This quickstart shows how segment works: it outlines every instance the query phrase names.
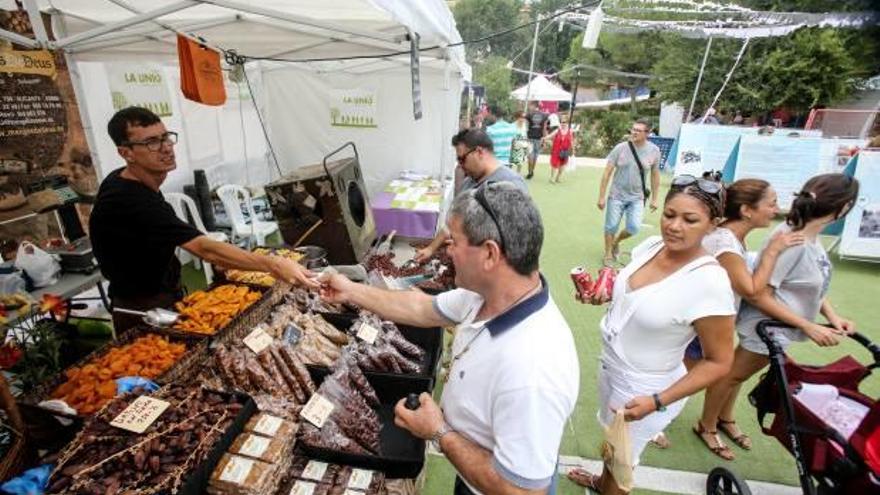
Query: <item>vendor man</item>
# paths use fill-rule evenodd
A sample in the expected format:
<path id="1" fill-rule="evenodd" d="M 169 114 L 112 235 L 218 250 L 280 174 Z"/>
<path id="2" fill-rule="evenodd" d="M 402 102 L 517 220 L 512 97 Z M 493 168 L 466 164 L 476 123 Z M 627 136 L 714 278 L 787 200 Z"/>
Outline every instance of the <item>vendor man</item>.
<path id="1" fill-rule="evenodd" d="M 460 194 L 488 181 L 509 181 L 522 190 L 527 192 L 527 187 L 525 182 L 519 174 L 508 167 L 501 164 L 494 153 L 494 144 L 488 133 L 479 129 L 467 129 L 459 132 L 452 139 L 452 146 L 454 147 L 458 163 L 465 176 L 456 194 Z M 428 261 L 433 255 L 449 238 L 449 234 L 445 229 L 441 229 L 429 245 L 417 251 L 414 260 L 421 263 Z"/>
<path id="2" fill-rule="evenodd" d="M 130 107 L 118 111 L 108 123 L 108 131 L 126 165 L 110 173 L 101 184 L 90 219 L 90 235 L 94 253 L 103 274 L 110 282 L 110 297 L 114 307 L 143 310 L 159 307 L 169 308 L 182 296 L 180 286 L 180 264 L 175 255 L 176 248 L 180 247 L 212 264 L 233 268 L 268 272 L 277 278 L 288 282 L 315 285 L 310 279 L 311 274 L 297 263 L 286 259 L 254 254 L 232 245 L 211 240 L 202 232 L 179 219 L 160 191 L 160 187 L 169 173 L 176 168 L 174 148 L 178 134 L 168 131 L 157 115 L 143 108 Z M 117 333 L 139 323 L 139 317 L 114 313 L 113 320 Z"/>
<path id="3" fill-rule="evenodd" d="M 454 493 L 552 494 L 558 453 L 564 426 L 576 403 L 579 388 L 579 366 L 571 330 L 550 296 L 547 283 L 537 268 L 543 240 L 543 228 L 539 212 L 529 196 L 509 182 L 489 183 L 460 194 L 454 201 L 448 223 L 452 239 L 449 252 L 456 269 L 456 283 L 459 288 L 433 297 L 418 291 L 389 291 L 350 282 L 338 274 L 324 281 L 322 296 L 332 302 L 350 302 L 389 320 L 413 326 L 432 327 L 457 324 L 447 384 L 439 408 L 428 393 L 420 395 L 420 407 L 412 411 L 397 403 L 395 423 L 418 437 L 433 441 L 459 472 Z"/>

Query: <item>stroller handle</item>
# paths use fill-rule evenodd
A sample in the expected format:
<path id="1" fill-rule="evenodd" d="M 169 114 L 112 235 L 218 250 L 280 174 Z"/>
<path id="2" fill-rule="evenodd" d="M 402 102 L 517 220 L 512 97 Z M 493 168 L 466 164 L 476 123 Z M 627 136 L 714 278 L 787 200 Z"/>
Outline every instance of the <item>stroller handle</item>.
<path id="1" fill-rule="evenodd" d="M 772 338 L 772 332 L 768 329 L 781 327 L 788 328 L 796 328 L 779 320 L 766 319 L 760 321 L 757 325 L 756 331 L 763 342 L 771 349 L 776 349 L 777 345 Z M 880 347 L 864 335 L 857 332 L 847 335 L 864 347 L 871 353 L 874 363 L 868 367 L 872 369 L 880 366 Z M 833 329 L 833 326 L 827 324 L 823 326 Z"/>

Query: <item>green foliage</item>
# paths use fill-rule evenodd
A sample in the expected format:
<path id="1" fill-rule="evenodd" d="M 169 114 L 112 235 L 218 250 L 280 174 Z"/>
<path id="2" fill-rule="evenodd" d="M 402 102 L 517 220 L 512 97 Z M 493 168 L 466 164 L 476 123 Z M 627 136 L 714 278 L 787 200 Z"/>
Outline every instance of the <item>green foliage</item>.
<path id="1" fill-rule="evenodd" d="M 478 39 L 487 35 L 509 29 L 525 20 L 521 18 L 520 11 L 523 5 L 522 0 L 461 0 L 452 8 L 457 27 L 464 40 Z M 531 40 L 532 32 L 527 29 L 521 29 L 508 34 L 484 42 L 466 45 L 466 50 L 469 61 L 476 67 L 490 55 L 500 56 L 508 60 L 527 43 Z"/>
<path id="2" fill-rule="evenodd" d="M 581 109 L 574 113 L 574 121 L 580 125 L 580 130 L 578 136 L 578 154 L 583 156 L 598 157 L 605 157 L 614 146 L 626 138 L 629 129 L 634 119 L 633 115 L 630 110 L 624 110 L 619 107 L 610 109 Z M 659 117 L 659 106 L 655 103 L 639 102 L 637 106 L 637 118 L 648 118 L 656 127 Z"/>
<path id="3" fill-rule="evenodd" d="M 62 367 L 61 358 L 61 350 L 63 343 L 63 339 L 59 332 L 58 325 L 52 320 L 41 320 L 36 322 L 32 329 L 28 330 L 27 335 L 21 339 L 14 333 L 15 344 L 23 351 L 22 357 L 13 369 L 19 388 L 26 393 L 60 371 Z"/>
<path id="4" fill-rule="evenodd" d="M 474 74 L 474 80 L 485 87 L 487 100 L 492 105 L 496 105 L 510 113 L 516 108 L 516 101 L 510 98 L 510 93 L 514 89 L 512 84 L 511 71 L 507 66 L 507 59 L 499 56 L 490 56 L 481 64 L 475 67 Z"/>

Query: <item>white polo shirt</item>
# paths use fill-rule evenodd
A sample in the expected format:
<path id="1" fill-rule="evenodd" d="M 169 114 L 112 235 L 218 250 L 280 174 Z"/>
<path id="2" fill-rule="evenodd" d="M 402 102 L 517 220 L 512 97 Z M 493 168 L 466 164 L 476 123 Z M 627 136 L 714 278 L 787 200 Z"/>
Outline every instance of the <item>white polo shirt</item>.
<path id="1" fill-rule="evenodd" d="M 579 363 L 570 328 L 550 296 L 546 280 L 541 276 L 542 290 L 489 321 L 473 321 L 484 303 L 479 294 L 461 288 L 435 296 L 434 307 L 444 317 L 458 324 L 452 356 L 460 356 L 452 365 L 441 403 L 447 423 L 457 432 L 493 453 L 493 467 L 506 480 L 520 488 L 536 490 L 549 487 L 554 477 L 564 426 L 576 403 L 579 389 Z"/>

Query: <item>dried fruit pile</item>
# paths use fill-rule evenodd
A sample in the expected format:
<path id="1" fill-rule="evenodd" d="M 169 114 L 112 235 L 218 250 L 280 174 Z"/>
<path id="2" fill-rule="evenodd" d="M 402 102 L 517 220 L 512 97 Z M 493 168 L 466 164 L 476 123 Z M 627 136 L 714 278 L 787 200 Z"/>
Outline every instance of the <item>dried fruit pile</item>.
<path id="1" fill-rule="evenodd" d="M 149 334 L 135 340 L 129 344 L 112 348 L 106 353 L 92 360 L 82 367 L 73 367 L 64 372 L 68 380 L 52 392 L 52 398 L 62 400 L 82 415 L 92 414 L 116 396 L 117 386 L 115 379 L 128 376 L 136 376 L 153 379 L 165 372 L 186 352 L 186 344 L 169 342 L 167 338 L 153 334 Z"/>
<path id="2" fill-rule="evenodd" d="M 119 397 L 87 422 L 79 436 L 60 455 L 56 467 L 51 476 L 47 493 L 79 494 L 136 494 L 175 493 L 213 448 L 218 440 L 230 426 L 243 406 L 233 398 L 196 387 L 171 387 L 152 396 L 172 403 L 144 433 L 137 434 L 109 425 L 137 396 L 132 393 Z"/>
<path id="3" fill-rule="evenodd" d="M 262 294 L 245 286 L 230 285 L 226 284 L 207 291 L 199 290 L 187 296 L 181 301 L 175 304 L 175 308 L 181 315 L 180 321 L 173 327 L 177 330 L 201 334 L 212 335 L 227 325 L 233 318 L 241 313 L 260 298 Z"/>

